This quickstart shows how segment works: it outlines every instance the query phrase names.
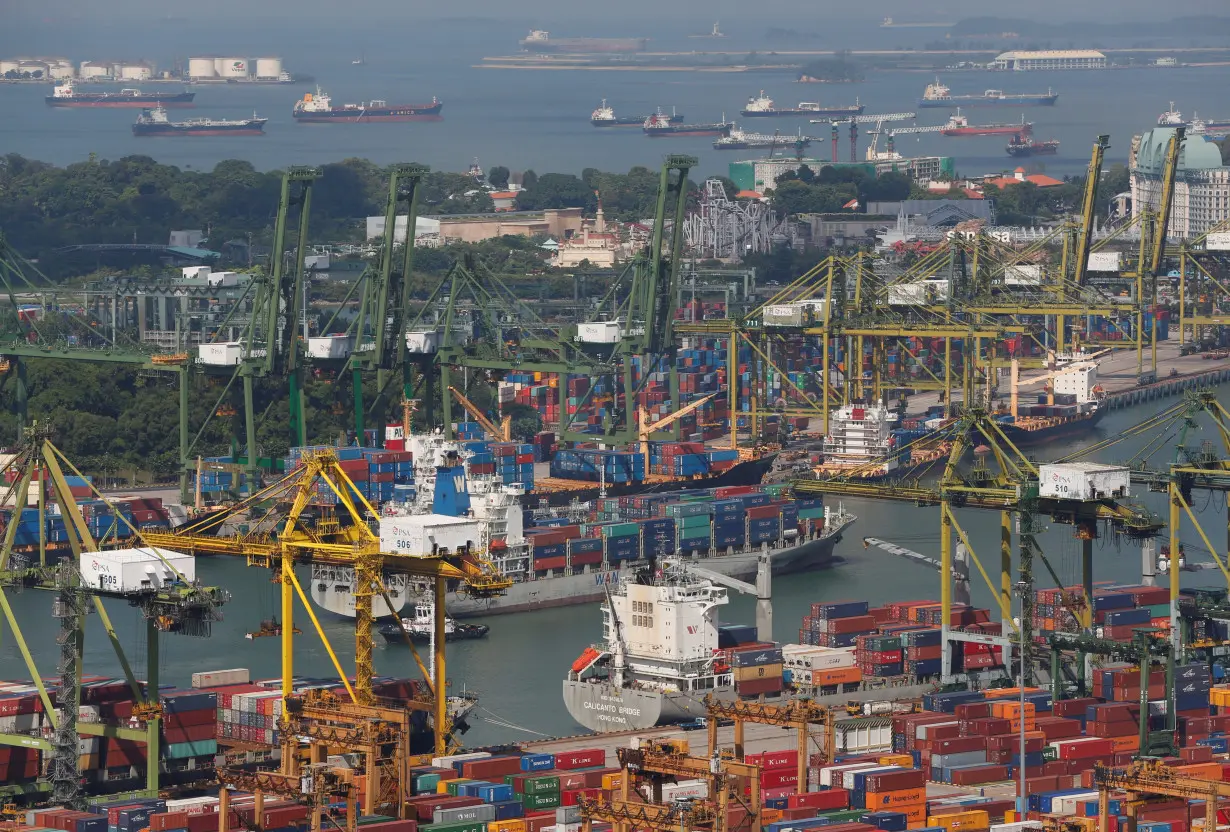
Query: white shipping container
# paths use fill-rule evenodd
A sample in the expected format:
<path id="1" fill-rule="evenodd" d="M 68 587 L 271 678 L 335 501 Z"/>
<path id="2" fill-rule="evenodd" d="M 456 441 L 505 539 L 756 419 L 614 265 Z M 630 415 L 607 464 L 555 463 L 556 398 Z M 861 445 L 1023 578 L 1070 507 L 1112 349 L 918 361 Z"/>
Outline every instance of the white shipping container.
<path id="1" fill-rule="evenodd" d="M 1099 272 L 1117 272 L 1121 271 L 1121 252 L 1093 252 L 1089 254 L 1087 265 L 1087 270 Z"/>
<path id="2" fill-rule="evenodd" d="M 855 786 L 855 775 L 881 771 L 898 770 L 900 766 L 879 765 L 874 763 L 871 763 L 862 768 L 849 770 L 842 773 L 842 787 L 848 790 L 853 790 Z"/>
<path id="3" fill-rule="evenodd" d="M 860 763 L 852 763 L 822 767 L 819 771 L 820 785 L 828 787 L 841 787 L 843 775 L 846 771 L 859 770 L 875 766 L 875 763 L 862 762 Z"/>
<path id="4" fill-rule="evenodd" d="M 479 759 L 483 759 L 493 756 L 488 752 L 468 752 L 454 755 L 438 757 L 432 759 L 432 766 L 435 768 L 451 768 L 453 763 Z"/>
<path id="5" fill-rule="evenodd" d="M 1022 821 L 1010 823 L 994 824 L 990 825 L 990 832 L 1041 832 L 1043 826 L 1040 821 Z"/>
<path id="6" fill-rule="evenodd" d="M 577 341 L 589 343 L 616 343 L 623 335 L 623 325 L 618 321 L 607 321 L 603 322 L 597 322 L 579 323 L 578 328 Z"/>
<path id="7" fill-rule="evenodd" d="M 685 799 L 707 799 L 709 795 L 708 784 L 706 780 L 687 780 L 671 784 L 663 784 L 662 789 L 662 796 L 663 802 L 668 802 Z"/>
<path id="8" fill-rule="evenodd" d="M 14 734 L 19 733 L 28 733 L 41 729 L 42 725 L 42 713 L 33 713 L 31 714 L 22 714 L 0 717 L 0 733 Z"/>
<path id="9" fill-rule="evenodd" d="M 837 723 L 836 739 L 838 751 L 849 753 L 892 751 L 892 733 L 891 724 L 883 724 L 879 721 L 850 720 Z"/>
<path id="10" fill-rule="evenodd" d="M 241 342 L 224 342 L 213 344 L 201 344 L 198 348 L 198 357 L 200 363 L 212 366 L 238 366 L 242 360 L 243 348 Z"/>
<path id="11" fill-rule="evenodd" d="M 440 335 L 437 331 L 417 332 L 411 332 L 407 331 L 406 336 L 407 351 L 412 354 L 430 354 L 438 351 Z"/>
<path id="12" fill-rule="evenodd" d="M 193 673 L 191 679 L 191 687 L 196 688 L 203 688 L 227 685 L 248 684 L 250 680 L 250 671 L 246 668 L 237 668 Z"/>
<path id="13" fill-rule="evenodd" d="M 197 279 L 208 278 L 211 273 L 211 268 L 207 266 L 182 267 L 182 276 L 184 280 L 193 279 Z"/>
<path id="14" fill-rule="evenodd" d="M 1205 238 L 1205 247 L 1209 250 L 1230 250 L 1230 232 L 1224 231 L 1208 233 Z"/>
<path id="15" fill-rule="evenodd" d="M 195 558 L 191 555 L 154 547 L 146 547 L 82 553 L 80 557 L 80 569 L 84 586 L 114 592 L 131 592 L 167 586 L 181 580 L 191 582 L 195 580 Z"/>
<path id="16" fill-rule="evenodd" d="M 1092 500 L 1126 497 L 1130 488 L 1130 475 L 1128 467 L 1089 463 L 1068 463 L 1064 464 L 1044 464 L 1039 466 L 1039 492 L 1042 497 L 1059 499 Z"/>
<path id="17" fill-rule="evenodd" d="M 207 285 L 211 287 L 215 287 L 228 288 L 237 286 L 239 281 L 239 273 L 231 271 L 208 272 L 204 275 Z"/>
<path id="18" fill-rule="evenodd" d="M 381 517 L 379 526 L 382 551 L 403 553 L 413 555 L 429 555 L 438 550 L 455 550 L 468 544 L 476 545 L 480 539 L 478 522 L 470 519 L 434 514 L 397 517 Z"/>

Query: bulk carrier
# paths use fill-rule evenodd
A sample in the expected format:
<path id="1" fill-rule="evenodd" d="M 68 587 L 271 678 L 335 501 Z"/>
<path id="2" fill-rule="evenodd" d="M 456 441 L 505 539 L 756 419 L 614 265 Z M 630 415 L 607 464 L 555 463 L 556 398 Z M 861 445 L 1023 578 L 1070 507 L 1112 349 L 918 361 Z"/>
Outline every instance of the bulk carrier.
<path id="1" fill-rule="evenodd" d="M 414 455 L 414 485 L 401 487 L 406 498 L 390 500 L 381 508 L 380 529 L 382 547 L 396 549 L 399 540 L 414 540 L 413 546 L 453 548 L 470 545 L 487 553 L 495 568 L 516 581 L 504 596 L 481 599 L 450 591 L 447 601 L 448 614 L 458 618 L 587 603 L 602 598 L 608 586 L 657 559 L 683 554 L 722 574 L 739 577 L 755 574 L 758 555 L 767 550 L 775 571 L 799 570 L 831 563 L 835 544 L 855 518 L 842 509 L 828 510 L 819 499 L 794 501 L 783 499 L 781 486 L 700 488 L 664 493 L 642 484 L 642 496 L 605 497 L 592 504 L 574 503 L 565 510 L 525 511 L 521 505 L 526 486 L 484 473 L 476 473 L 465 443 L 433 435 L 411 435 L 404 447 Z M 316 603 L 335 614 L 354 616 L 353 573 L 345 568 L 315 566 L 312 575 L 312 597 Z M 404 606 L 420 589 L 393 575 L 385 579 L 395 606 Z M 378 604 L 378 615 L 400 613 Z"/>
<path id="2" fill-rule="evenodd" d="M 927 85 L 922 97 L 917 100 L 917 106 L 921 108 L 951 108 L 956 105 L 968 107 L 975 106 L 1054 106 L 1059 95 L 1048 88 L 1047 93 L 1007 93 L 1001 90 L 989 89 L 978 95 L 952 95 L 951 90 L 937 79 L 935 83 Z"/>
<path id="3" fill-rule="evenodd" d="M 46 104 L 53 107 L 147 108 L 153 105 L 161 107 L 176 107 L 180 108 L 193 106 L 195 92 L 172 92 L 144 93 L 137 89 L 126 88 L 115 92 L 78 92 L 70 81 L 56 86 L 52 95 L 44 97 Z"/>
<path id="4" fill-rule="evenodd" d="M 1020 123 L 991 123 L 978 125 L 970 124 L 968 118 L 958 109 L 956 113 L 950 116 L 949 120 L 940 131 L 942 136 L 955 137 L 997 135 L 1012 135 L 1018 137 L 1029 136 L 1032 132 L 1033 124 L 1022 119 Z"/>

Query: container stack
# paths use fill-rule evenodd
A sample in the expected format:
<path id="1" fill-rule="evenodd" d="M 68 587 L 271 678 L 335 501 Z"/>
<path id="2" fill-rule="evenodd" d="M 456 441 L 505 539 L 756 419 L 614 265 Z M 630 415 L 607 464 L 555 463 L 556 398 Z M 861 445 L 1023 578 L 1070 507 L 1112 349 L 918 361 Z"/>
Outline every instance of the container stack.
<path id="1" fill-rule="evenodd" d="M 755 698 L 762 695 L 771 696 L 780 695 L 784 688 L 784 659 L 782 649 L 775 645 L 751 644 L 733 648 L 730 653 L 730 662 L 736 693 L 742 698 Z"/>
<path id="2" fill-rule="evenodd" d="M 834 648 L 805 645 L 783 645 L 783 653 L 785 666 L 784 677 L 787 684 L 802 695 L 829 695 L 857 689 L 863 678 L 852 648 Z"/>

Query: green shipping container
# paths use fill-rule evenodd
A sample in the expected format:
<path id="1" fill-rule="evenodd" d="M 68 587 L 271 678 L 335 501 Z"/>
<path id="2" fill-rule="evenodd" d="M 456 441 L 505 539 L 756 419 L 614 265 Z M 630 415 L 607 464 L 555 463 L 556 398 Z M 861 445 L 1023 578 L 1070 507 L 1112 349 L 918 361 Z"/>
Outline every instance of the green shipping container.
<path id="1" fill-rule="evenodd" d="M 183 759 L 217 754 L 218 749 L 217 740 L 203 740 L 191 742 L 172 743 L 164 745 L 161 756 L 166 759 Z"/>
<path id="2" fill-rule="evenodd" d="M 711 516 L 707 515 L 685 517 L 680 521 L 680 529 L 707 529 L 711 524 Z"/>
<path id="3" fill-rule="evenodd" d="M 436 824 L 422 825 L 417 828 L 422 832 L 486 832 L 487 828 L 487 824 L 483 822 L 467 822 L 469 823 L 446 824 Z"/>
<path id="4" fill-rule="evenodd" d="M 461 785 L 467 783 L 474 782 L 472 778 L 458 778 L 453 780 L 448 781 L 446 786 L 448 795 L 454 797 L 458 796 L 458 790 Z"/>
<path id="5" fill-rule="evenodd" d="M 552 792 L 533 794 L 525 794 L 521 795 L 520 799 L 525 809 L 530 810 L 551 809 L 560 807 L 561 801 L 559 790 Z"/>
<path id="6" fill-rule="evenodd" d="M 1142 608 L 1149 609 L 1151 618 L 1168 618 L 1170 615 L 1170 604 L 1156 604 L 1154 605 L 1148 605 Z"/>
<path id="7" fill-rule="evenodd" d="M 640 525 L 636 523 L 615 523 L 603 528 L 603 538 L 620 537 L 635 537 L 640 535 Z"/>
<path id="8" fill-rule="evenodd" d="M 705 503 L 682 503 L 667 506 L 666 511 L 666 516 L 690 520 L 699 517 L 707 520 L 712 510 L 711 504 Z"/>
<path id="9" fill-rule="evenodd" d="M 865 809 L 853 809 L 819 814 L 817 817 L 825 818 L 835 823 L 850 821 L 857 821 L 868 811 Z"/>
<path id="10" fill-rule="evenodd" d="M 522 781 L 522 793 L 531 795 L 546 794 L 558 794 L 560 790 L 560 784 L 559 777 L 554 775 L 545 775 L 540 777 L 527 778 Z"/>
<path id="11" fill-rule="evenodd" d="M 389 822 L 397 819 L 395 817 L 382 815 L 367 815 L 365 816 L 360 816 L 357 822 L 357 826 L 362 826 Z"/>
<path id="12" fill-rule="evenodd" d="M 866 649 L 870 651 L 877 652 L 896 650 L 902 648 L 902 639 L 898 636 L 881 636 L 877 637 L 866 639 Z"/>
<path id="13" fill-rule="evenodd" d="M 430 773 L 415 776 L 413 782 L 413 790 L 415 794 L 435 793 L 441 776 L 437 773 Z"/>
<path id="14" fill-rule="evenodd" d="M 824 507 L 820 506 L 821 507 L 803 508 L 798 509 L 798 515 L 799 519 L 808 519 L 815 520 L 824 518 Z"/>

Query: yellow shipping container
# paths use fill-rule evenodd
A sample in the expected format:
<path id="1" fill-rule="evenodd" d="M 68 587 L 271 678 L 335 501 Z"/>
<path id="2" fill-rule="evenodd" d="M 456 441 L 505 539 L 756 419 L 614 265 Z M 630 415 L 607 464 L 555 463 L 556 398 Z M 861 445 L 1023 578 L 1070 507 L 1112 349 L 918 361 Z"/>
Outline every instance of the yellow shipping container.
<path id="1" fill-rule="evenodd" d="M 508 819 L 488 822 L 486 827 L 489 832 L 526 832 L 526 820 L 519 818 L 517 819 Z"/>
<path id="2" fill-rule="evenodd" d="M 1219 706 L 1230 706 L 1230 686 L 1214 686 L 1210 691 L 1209 699 L 1211 704 Z"/>
<path id="3" fill-rule="evenodd" d="M 611 791 L 621 788 L 622 784 L 622 773 L 612 773 L 602 775 L 601 785 L 604 790 Z"/>
<path id="4" fill-rule="evenodd" d="M 908 754 L 893 754 L 878 758 L 877 763 L 883 766 L 898 766 L 909 769 L 914 769 L 914 764 L 912 756 Z"/>
<path id="5" fill-rule="evenodd" d="M 962 830 L 984 830 L 989 828 L 989 816 L 986 810 L 972 810 L 970 811 L 939 815 L 928 817 L 927 822 L 928 826 L 935 826 L 942 827 L 952 832 L 958 832 Z"/>

